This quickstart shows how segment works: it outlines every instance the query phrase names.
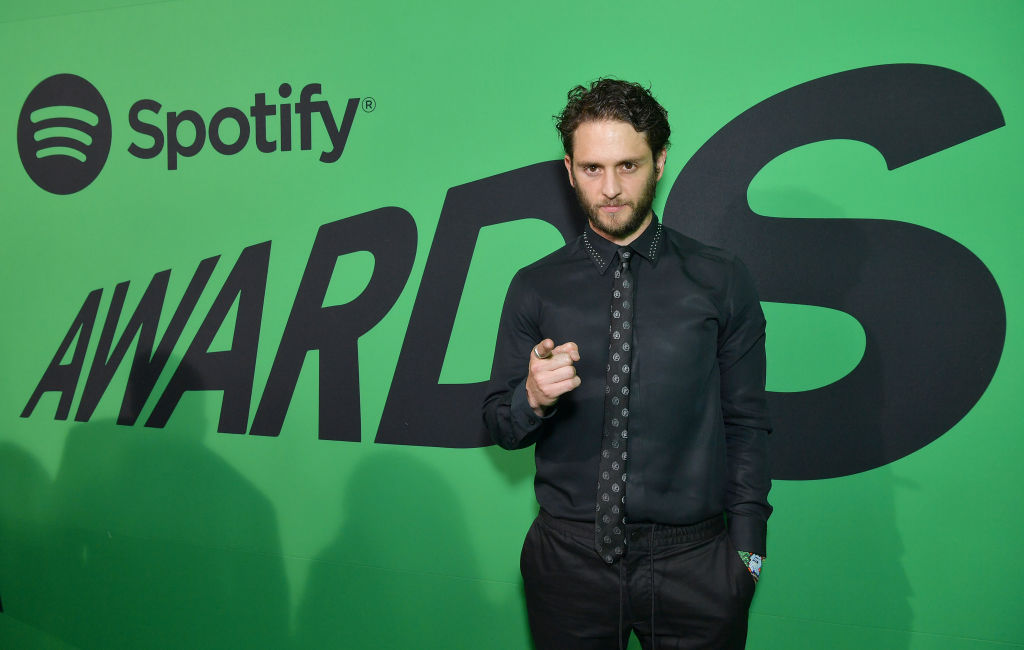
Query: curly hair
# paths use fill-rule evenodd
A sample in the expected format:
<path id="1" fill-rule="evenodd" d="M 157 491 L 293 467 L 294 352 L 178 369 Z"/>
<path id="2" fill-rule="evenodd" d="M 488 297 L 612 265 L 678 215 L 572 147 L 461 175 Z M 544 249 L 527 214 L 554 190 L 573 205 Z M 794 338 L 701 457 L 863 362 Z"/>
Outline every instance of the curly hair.
<path id="1" fill-rule="evenodd" d="M 588 88 L 579 84 L 567 93 L 568 102 L 563 111 L 554 117 L 565 152 L 571 157 L 573 152 L 573 134 L 582 122 L 600 120 L 615 120 L 629 122 L 637 132 L 644 133 L 654 156 L 669 146 L 670 128 L 667 117 L 667 112 L 652 96 L 649 89 L 637 83 L 607 78 L 601 78 L 592 82 Z"/>

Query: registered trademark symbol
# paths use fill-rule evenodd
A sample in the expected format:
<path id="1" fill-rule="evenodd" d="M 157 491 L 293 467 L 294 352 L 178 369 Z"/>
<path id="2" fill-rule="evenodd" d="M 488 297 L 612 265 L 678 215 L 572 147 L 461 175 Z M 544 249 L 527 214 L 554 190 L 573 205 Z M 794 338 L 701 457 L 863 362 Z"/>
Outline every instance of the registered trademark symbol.
<path id="1" fill-rule="evenodd" d="M 361 105 L 363 111 L 368 113 L 374 111 L 376 107 L 376 102 L 374 98 L 368 96 L 363 99 Z"/>

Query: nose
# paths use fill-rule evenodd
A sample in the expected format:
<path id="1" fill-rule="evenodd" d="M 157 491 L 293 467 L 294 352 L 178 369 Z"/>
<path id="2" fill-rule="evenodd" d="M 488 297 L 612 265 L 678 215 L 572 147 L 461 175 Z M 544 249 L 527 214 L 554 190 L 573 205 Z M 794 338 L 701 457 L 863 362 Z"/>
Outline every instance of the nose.
<path id="1" fill-rule="evenodd" d="M 617 174 L 613 172 L 604 175 L 601 191 L 604 196 L 609 199 L 613 199 L 621 193 L 621 184 Z"/>

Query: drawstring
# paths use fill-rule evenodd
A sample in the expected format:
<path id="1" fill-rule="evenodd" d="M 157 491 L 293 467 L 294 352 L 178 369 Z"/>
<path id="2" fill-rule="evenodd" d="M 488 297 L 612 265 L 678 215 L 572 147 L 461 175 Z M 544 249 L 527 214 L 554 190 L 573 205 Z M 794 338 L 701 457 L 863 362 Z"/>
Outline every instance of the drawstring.
<path id="1" fill-rule="evenodd" d="M 652 526 L 649 543 L 650 580 L 651 582 L 651 628 L 652 650 L 656 650 L 656 637 L 654 625 L 655 611 L 655 586 L 654 573 L 653 550 L 653 545 L 656 525 L 652 523 Z"/>
<path id="2" fill-rule="evenodd" d="M 652 650 L 656 650 L 657 644 L 655 629 L 655 594 L 654 563 L 653 559 L 654 551 L 654 541 L 656 534 L 656 524 L 652 524 L 649 536 L 649 547 L 648 551 L 649 559 L 650 587 L 651 612 L 650 618 L 652 645 Z M 625 572 L 625 557 L 620 557 L 618 561 L 620 565 L 619 590 L 618 650 L 623 650 L 622 644 L 623 640 L 623 595 Z"/>
<path id="3" fill-rule="evenodd" d="M 625 557 L 623 556 L 618 559 L 620 569 L 619 586 L 619 606 L 618 629 L 618 646 L 619 650 L 624 650 L 622 645 L 623 617 L 624 619 L 623 612 L 624 607 L 623 602 L 623 587 L 625 568 Z"/>

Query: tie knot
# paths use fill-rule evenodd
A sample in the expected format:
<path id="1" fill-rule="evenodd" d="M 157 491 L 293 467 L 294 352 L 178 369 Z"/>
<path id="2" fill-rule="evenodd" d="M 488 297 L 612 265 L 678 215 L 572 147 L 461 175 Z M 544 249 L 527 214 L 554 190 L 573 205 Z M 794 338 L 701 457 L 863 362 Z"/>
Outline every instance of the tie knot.
<path id="1" fill-rule="evenodd" d="M 622 247 L 624 248 L 620 248 L 618 252 L 622 266 L 627 267 L 629 266 L 629 261 L 632 255 L 632 251 L 626 247 Z"/>

